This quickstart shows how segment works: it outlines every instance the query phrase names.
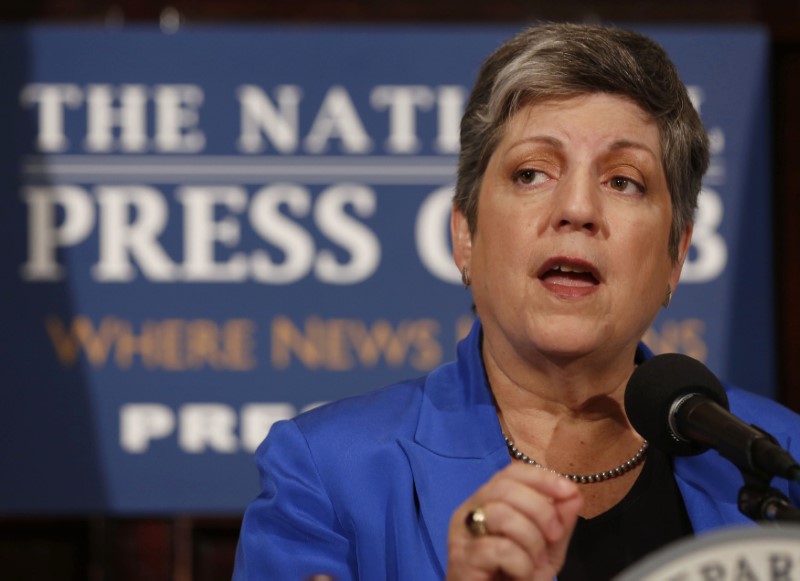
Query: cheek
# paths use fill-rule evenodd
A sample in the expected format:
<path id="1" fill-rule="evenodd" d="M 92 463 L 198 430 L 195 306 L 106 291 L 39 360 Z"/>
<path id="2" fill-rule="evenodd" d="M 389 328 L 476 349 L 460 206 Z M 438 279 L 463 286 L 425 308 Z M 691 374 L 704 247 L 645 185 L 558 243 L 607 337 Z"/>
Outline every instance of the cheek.
<path id="1" fill-rule="evenodd" d="M 514 235 L 510 232 L 515 229 L 513 215 L 493 198 L 490 192 L 483 195 L 479 208 L 478 232 L 475 241 L 476 249 L 487 255 L 492 255 L 503 252 L 512 245 Z"/>
<path id="2" fill-rule="evenodd" d="M 631 227 L 622 241 L 621 247 L 617 248 L 618 258 L 624 265 L 628 277 L 639 281 L 637 287 L 645 289 L 651 285 L 657 286 L 662 283 L 666 285 L 673 271 L 673 263 L 669 255 L 669 228 L 664 226 L 663 218 L 662 219 L 641 220 Z"/>
<path id="3" fill-rule="evenodd" d="M 502 274 L 509 274 L 525 267 L 536 244 L 535 231 L 531 221 L 517 213 L 511 213 L 504 216 L 497 215 L 491 224 L 486 224 L 488 236 L 484 238 L 484 251 L 489 262 L 487 266 L 491 269 L 500 270 Z"/>

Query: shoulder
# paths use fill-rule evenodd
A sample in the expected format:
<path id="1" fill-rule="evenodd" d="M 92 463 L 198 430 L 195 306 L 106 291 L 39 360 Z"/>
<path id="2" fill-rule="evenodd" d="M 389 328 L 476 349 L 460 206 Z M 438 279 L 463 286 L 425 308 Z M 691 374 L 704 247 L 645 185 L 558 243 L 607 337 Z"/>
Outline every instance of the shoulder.
<path id="1" fill-rule="evenodd" d="M 775 432 L 789 436 L 794 436 L 796 440 L 800 439 L 800 415 L 772 400 L 733 386 L 725 386 L 729 399 L 731 412 L 746 422 L 755 424 L 771 433 Z"/>
<path id="2" fill-rule="evenodd" d="M 299 415 L 292 420 L 307 438 L 317 439 L 349 434 L 354 437 L 364 433 L 373 439 L 380 434 L 394 433 L 416 420 L 423 395 L 427 376 L 400 382 L 386 387 L 326 404 Z"/>
<path id="3" fill-rule="evenodd" d="M 734 386 L 725 385 L 731 407 L 731 411 L 743 419 L 767 419 L 776 425 L 788 428 L 792 428 L 796 431 L 800 430 L 800 415 L 780 404 L 772 400 Z"/>
<path id="4" fill-rule="evenodd" d="M 409 463 L 401 445 L 401 441 L 413 439 L 417 428 L 420 407 L 424 392 L 425 377 L 399 383 L 376 391 L 330 403 L 274 425 L 256 453 L 256 461 L 262 480 L 262 490 L 275 490 L 285 502 L 311 505 L 315 514 L 335 513 L 334 520 L 347 530 L 349 522 L 361 522 L 365 517 L 364 512 L 379 506 L 401 490 L 407 490 L 410 485 Z M 314 491 L 315 502 L 309 501 L 307 488 Z M 297 491 L 293 482 L 303 482 L 302 490 Z"/>
<path id="5" fill-rule="evenodd" d="M 354 461 L 366 451 L 375 452 L 380 448 L 394 450 L 398 438 L 412 438 L 416 429 L 427 376 L 404 381 L 376 390 L 328 403 L 292 418 L 275 423 L 256 453 L 257 459 L 261 460 L 278 455 L 308 455 L 314 463 L 325 467 L 333 458 L 340 469 L 347 461 Z"/>

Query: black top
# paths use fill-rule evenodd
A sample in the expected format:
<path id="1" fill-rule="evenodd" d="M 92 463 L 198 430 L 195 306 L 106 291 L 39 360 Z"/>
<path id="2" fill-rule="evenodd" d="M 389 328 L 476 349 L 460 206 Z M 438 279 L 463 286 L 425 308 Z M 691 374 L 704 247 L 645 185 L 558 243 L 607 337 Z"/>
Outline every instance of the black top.
<path id="1" fill-rule="evenodd" d="M 628 494 L 616 505 L 606 512 L 591 519 L 579 518 L 569 547 L 565 565 L 558 576 L 558 581 L 600 581 L 610 579 L 649 553 L 673 541 L 694 533 L 680 492 L 675 481 L 669 457 L 651 446 L 642 471 Z"/>

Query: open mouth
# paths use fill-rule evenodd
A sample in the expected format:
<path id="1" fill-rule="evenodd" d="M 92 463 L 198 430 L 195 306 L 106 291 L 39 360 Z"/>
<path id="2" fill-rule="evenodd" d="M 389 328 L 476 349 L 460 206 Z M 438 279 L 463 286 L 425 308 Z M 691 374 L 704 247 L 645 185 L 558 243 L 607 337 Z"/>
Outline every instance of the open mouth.
<path id="1" fill-rule="evenodd" d="M 577 261 L 556 260 L 550 261 L 544 266 L 539 275 L 539 279 L 546 284 L 573 287 L 589 287 L 601 284 L 596 270 L 591 265 Z"/>

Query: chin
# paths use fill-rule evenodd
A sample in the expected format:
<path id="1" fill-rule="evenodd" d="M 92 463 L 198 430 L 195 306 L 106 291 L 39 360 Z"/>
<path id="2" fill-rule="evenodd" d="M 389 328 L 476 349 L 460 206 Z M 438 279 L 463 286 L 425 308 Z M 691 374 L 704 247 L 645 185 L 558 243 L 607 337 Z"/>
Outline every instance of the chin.
<path id="1" fill-rule="evenodd" d="M 574 358 L 593 353 L 606 350 L 613 344 L 612 334 L 609 328 L 588 322 L 584 320 L 579 322 L 562 320 L 558 321 L 551 320 L 546 323 L 540 325 L 529 334 L 531 343 L 536 351 L 549 356 Z M 542 332 L 542 328 L 547 330 Z"/>
<path id="2" fill-rule="evenodd" d="M 560 332 L 554 335 L 549 333 L 544 336 L 537 334 L 531 337 L 531 344 L 534 351 L 550 357 L 569 358 L 579 357 L 602 348 L 603 344 L 602 338 L 595 338 L 584 332 L 566 333 Z"/>

